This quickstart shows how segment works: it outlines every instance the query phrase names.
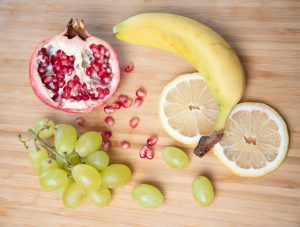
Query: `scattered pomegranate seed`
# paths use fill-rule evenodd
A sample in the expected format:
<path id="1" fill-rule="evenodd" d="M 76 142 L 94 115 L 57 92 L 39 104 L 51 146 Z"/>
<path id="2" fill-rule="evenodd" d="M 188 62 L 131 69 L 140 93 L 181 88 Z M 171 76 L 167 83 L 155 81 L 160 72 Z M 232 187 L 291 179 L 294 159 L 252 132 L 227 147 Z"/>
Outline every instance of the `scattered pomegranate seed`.
<path id="1" fill-rule="evenodd" d="M 111 137 L 112 136 L 112 132 L 110 130 L 106 130 L 101 132 L 102 137 L 105 141 Z"/>
<path id="2" fill-rule="evenodd" d="M 106 124 L 110 125 L 110 126 L 114 125 L 114 119 L 112 117 L 108 116 L 104 119 L 104 120 Z"/>
<path id="3" fill-rule="evenodd" d="M 124 67 L 124 72 L 129 73 L 133 71 L 134 67 L 135 66 L 131 63 L 127 65 Z"/>
<path id="4" fill-rule="evenodd" d="M 115 108 L 114 108 L 111 106 L 106 106 L 104 107 L 104 111 L 106 114 L 110 114 L 115 112 Z"/>
<path id="5" fill-rule="evenodd" d="M 129 98 L 124 102 L 123 101 L 122 105 L 124 108 L 128 108 L 132 106 L 133 102 L 134 101 L 130 98 Z"/>
<path id="6" fill-rule="evenodd" d="M 139 122 L 140 121 L 138 117 L 133 117 L 132 120 L 131 118 L 129 123 L 131 128 L 136 128 L 138 126 Z"/>
<path id="7" fill-rule="evenodd" d="M 119 101 L 115 101 L 117 102 L 114 102 L 111 106 L 116 109 L 120 109 L 122 107 L 122 103 Z"/>
<path id="8" fill-rule="evenodd" d="M 109 150 L 111 146 L 111 142 L 108 140 L 109 141 L 104 141 L 102 145 L 103 152 L 104 151 L 108 151 Z"/>
<path id="9" fill-rule="evenodd" d="M 140 107 L 141 106 L 143 102 L 143 98 L 139 97 L 137 97 L 134 101 L 133 107 L 134 106 L 136 108 Z"/>
<path id="10" fill-rule="evenodd" d="M 75 124 L 83 127 L 85 123 L 85 118 L 81 117 L 77 117 L 76 119 L 75 117 Z"/>
<path id="11" fill-rule="evenodd" d="M 150 160 L 151 159 L 153 159 L 154 155 L 154 151 L 152 149 L 145 145 L 146 146 L 142 147 L 139 153 L 140 157 L 142 158 L 146 158 Z"/>
<path id="12" fill-rule="evenodd" d="M 121 147 L 125 149 L 131 148 L 130 147 L 130 143 L 126 141 L 122 141 L 121 143 Z"/>
<path id="13" fill-rule="evenodd" d="M 136 95 L 136 96 L 142 98 L 146 96 L 146 92 L 143 88 L 139 88 L 138 90 L 137 88 Z"/>
<path id="14" fill-rule="evenodd" d="M 125 102 L 130 98 L 126 95 L 121 95 L 120 94 L 119 99 L 121 103 Z"/>
<path id="15" fill-rule="evenodd" d="M 157 143 L 158 139 L 156 136 L 152 136 L 148 138 L 147 141 L 147 145 L 151 147 L 155 145 Z"/>

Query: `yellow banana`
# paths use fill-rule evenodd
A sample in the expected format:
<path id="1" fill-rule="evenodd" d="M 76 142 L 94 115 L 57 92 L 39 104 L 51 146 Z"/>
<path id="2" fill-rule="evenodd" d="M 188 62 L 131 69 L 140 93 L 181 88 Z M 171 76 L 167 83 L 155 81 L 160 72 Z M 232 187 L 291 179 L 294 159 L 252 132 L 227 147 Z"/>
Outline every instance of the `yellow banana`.
<path id="1" fill-rule="evenodd" d="M 208 27 L 192 19 L 173 14 L 157 13 L 146 13 L 131 17 L 120 23 L 114 26 L 113 30 L 115 37 L 121 40 L 140 45 L 158 48 L 172 52 L 181 56 L 193 65 L 207 81 L 208 86 L 219 105 L 220 109 L 215 126 L 215 132 L 223 129 L 227 118 L 233 106 L 237 104 L 243 95 L 245 84 L 244 72 L 241 64 L 236 54 L 226 41 L 218 34 Z"/>

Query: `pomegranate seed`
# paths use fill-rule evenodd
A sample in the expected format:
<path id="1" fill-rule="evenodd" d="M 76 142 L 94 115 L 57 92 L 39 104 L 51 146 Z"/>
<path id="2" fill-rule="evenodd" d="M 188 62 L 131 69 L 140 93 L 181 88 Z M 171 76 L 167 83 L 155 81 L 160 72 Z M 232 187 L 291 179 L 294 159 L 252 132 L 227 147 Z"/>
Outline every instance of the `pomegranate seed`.
<path id="1" fill-rule="evenodd" d="M 114 125 L 114 119 L 112 117 L 108 116 L 104 119 L 104 120 L 106 124 L 111 125 L 111 126 Z"/>
<path id="2" fill-rule="evenodd" d="M 102 138 L 105 140 L 109 139 L 112 135 L 112 132 L 109 130 L 104 130 L 106 131 L 102 131 L 101 134 Z"/>
<path id="3" fill-rule="evenodd" d="M 152 149 L 145 145 L 146 146 L 142 147 L 139 153 L 140 157 L 142 158 L 153 159 L 154 155 L 154 151 Z"/>
<path id="4" fill-rule="evenodd" d="M 93 71 L 94 71 L 93 67 L 89 67 L 86 69 L 86 73 L 88 76 L 92 75 Z"/>
<path id="5" fill-rule="evenodd" d="M 130 98 L 128 98 L 124 103 L 123 101 L 122 105 L 124 108 L 128 108 L 132 106 L 133 100 Z"/>
<path id="6" fill-rule="evenodd" d="M 96 72 L 98 72 L 99 71 L 101 66 L 99 66 L 101 65 L 96 62 L 92 62 L 91 65 Z"/>
<path id="7" fill-rule="evenodd" d="M 109 90 L 110 89 L 107 88 L 103 89 L 103 93 L 104 95 L 108 95 L 109 94 Z"/>
<path id="8" fill-rule="evenodd" d="M 158 139 L 156 136 L 152 136 L 148 138 L 147 141 L 147 145 L 151 147 L 155 145 L 157 143 Z"/>
<path id="9" fill-rule="evenodd" d="M 98 74 L 99 77 L 104 77 L 106 74 L 106 70 L 104 69 L 100 69 L 97 74 Z"/>
<path id="10" fill-rule="evenodd" d="M 60 56 L 65 56 L 66 55 L 64 51 L 60 50 L 57 50 L 56 53 L 57 56 L 62 57 Z"/>
<path id="11" fill-rule="evenodd" d="M 85 118 L 81 116 L 76 118 L 75 119 L 75 124 L 80 126 L 84 126 L 85 122 Z"/>
<path id="12" fill-rule="evenodd" d="M 138 99 L 137 97 L 134 101 L 134 107 L 137 108 L 141 106 L 143 102 L 143 98 L 138 97 Z"/>
<path id="13" fill-rule="evenodd" d="M 69 61 L 67 60 L 62 60 L 61 63 L 62 65 L 67 66 L 69 65 Z"/>
<path id="14" fill-rule="evenodd" d="M 60 70 L 59 71 L 60 73 L 65 74 L 68 72 L 68 67 L 66 66 L 62 66 Z"/>
<path id="15" fill-rule="evenodd" d="M 120 95 L 119 98 L 120 102 L 122 103 L 127 101 L 129 97 L 126 95 Z"/>
<path id="16" fill-rule="evenodd" d="M 111 142 L 109 141 L 104 141 L 102 145 L 103 152 L 104 151 L 108 151 L 109 150 L 111 146 Z"/>
<path id="17" fill-rule="evenodd" d="M 106 63 L 105 62 L 102 66 L 103 70 L 104 69 L 108 68 L 108 64 Z"/>
<path id="18" fill-rule="evenodd" d="M 58 97 L 60 95 L 56 92 L 54 92 L 52 97 L 50 98 L 55 101 Z"/>
<path id="19" fill-rule="evenodd" d="M 71 66 L 67 67 L 67 73 L 70 74 L 75 70 L 74 66 Z"/>
<path id="20" fill-rule="evenodd" d="M 102 83 L 100 84 L 107 85 L 111 82 L 111 78 L 107 77 L 103 77 L 105 78 L 101 78 L 100 82 Z"/>
<path id="21" fill-rule="evenodd" d="M 38 67 L 41 68 L 48 68 L 46 67 L 50 64 L 49 63 L 45 62 L 40 62 Z"/>
<path id="22" fill-rule="evenodd" d="M 105 61 L 105 60 L 103 56 L 100 56 L 97 60 L 96 58 L 96 62 L 100 64 L 101 66 Z"/>
<path id="23" fill-rule="evenodd" d="M 138 90 L 137 88 L 136 95 L 136 96 L 142 98 L 146 96 L 146 92 L 143 88 L 139 88 Z"/>
<path id="24" fill-rule="evenodd" d="M 111 106 L 106 106 L 104 107 L 104 111 L 106 114 L 110 114 L 115 112 L 115 109 Z"/>
<path id="25" fill-rule="evenodd" d="M 62 79 L 64 79 L 64 75 L 59 73 L 56 74 L 57 78 L 61 80 Z"/>
<path id="26" fill-rule="evenodd" d="M 107 75 L 108 74 L 112 73 L 112 70 L 109 66 L 106 70 Z"/>
<path id="27" fill-rule="evenodd" d="M 83 83 L 81 88 L 82 88 L 83 91 L 87 91 L 87 87 L 86 83 Z"/>
<path id="28" fill-rule="evenodd" d="M 41 49 L 38 53 L 38 55 L 46 55 L 47 53 L 47 52 L 46 48 L 41 48 Z"/>
<path id="29" fill-rule="evenodd" d="M 86 100 L 84 101 L 89 100 L 89 96 L 87 95 L 82 95 L 82 100 Z"/>
<path id="30" fill-rule="evenodd" d="M 108 58 L 110 57 L 110 53 L 107 49 L 104 55 L 107 59 Z"/>
<path id="31" fill-rule="evenodd" d="M 74 82 L 79 82 L 80 79 L 79 78 L 76 74 L 73 79 Z"/>
<path id="32" fill-rule="evenodd" d="M 132 63 L 129 64 L 124 67 L 124 72 L 129 73 L 133 71 L 134 67 Z"/>
<path id="33" fill-rule="evenodd" d="M 46 68 L 42 67 L 39 67 L 38 69 L 38 73 L 41 75 L 45 74 L 46 72 Z"/>
<path id="34" fill-rule="evenodd" d="M 52 85 L 52 90 L 57 91 L 59 90 L 59 83 L 58 82 L 54 82 L 52 83 L 53 87 Z"/>
<path id="35" fill-rule="evenodd" d="M 126 149 L 130 148 L 130 143 L 126 141 L 122 141 L 120 144 L 122 148 Z"/>
<path id="36" fill-rule="evenodd" d="M 75 86 L 75 82 L 73 80 L 69 80 L 67 83 L 67 86 L 71 89 Z"/>
<path id="37" fill-rule="evenodd" d="M 65 81 L 63 80 L 61 81 L 59 81 L 59 87 L 61 88 L 65 85 Z"/>
<path id="38" fill-rule="evenodd" d="M 97 52 L 93 52 L 93 55 L 95 59 L 99 59 L 101 57 L 101 53 Z"/>
<path id="39" fill-rule="evenodd" d="M 122 105 L 123 104 L 119 101 L 115 101 L 117 102 L 114 102 L 111 106 L 116 109 L 120 109 Z"/>
<path id="40" fill-rule="evenodd" d="M 92 51 L 95 52 L 99 52 L 98 48 L 96 44 L 92 44 L 89 46 Z"/>
<path id="41" fill-rule="evenodd" d="M 139 122 L 140 121 L 138 117 L 132 117 L 134 118 L 130 119 L 129 123 L 131 128 L 136 128 L 138 126 Z"/>
<path id="42" fill-rule="evenodd" d="M 50 84 L 48 83 L 52 82 L 52 76 L 48 75 L 46 77 L 45 75 L 42 79 L 42 82 L 45 84 Z"/>
<path id="43" fill-rule="evenodd" d="M 72 62 L 76 61 L 75 60 L 75 56 L 74 55 L 70 55 L 72 56 L 69 56 L 69 60 Z"/>

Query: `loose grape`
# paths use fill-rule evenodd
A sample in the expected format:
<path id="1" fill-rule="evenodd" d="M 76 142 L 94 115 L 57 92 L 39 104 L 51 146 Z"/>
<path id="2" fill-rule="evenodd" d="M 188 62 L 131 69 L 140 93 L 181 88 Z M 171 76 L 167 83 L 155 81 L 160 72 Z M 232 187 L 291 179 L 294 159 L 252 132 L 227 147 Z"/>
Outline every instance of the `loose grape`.
<path id="1" fill-rule="evenodd" d="M 65 187 L 68 183 L 68 181 L 67 172 L 61 169 L 51 169 L 47 171 L 40 174 L 40 184 L 44 189 L 52 191 L 61 189 L 61 188 Z"/>
<path id="2" fill-rule="evenodd" d="M 53 121 L 45 118 L 41 119 L 39 119 L 36 123 L 34 127 L 34 131 L 37 133 L 39 133 L 39 137 L 43 139 L 51 137 L 54 133 L 55 129 L 54 128 L 55 125 Z M 50 127 L 49 128 L 45 128 L 45 127 L 46 126 Z M 46 129 L 40 130 L 43 128 L 44 128 Z"/>
<path id="3" fill-rule="evenodd" d="M 75 166 L 74 166 L 72 170 L 72 175 L 75 181 L 79 184 L 85 188 L 89 190 L 95 190 L 99 188 L 102 182 L 102 179 L 100 173 L 93 167 L 89 165 L 85 164 L 79 164 Z"/>
<path id="4" fill-rule="evenodd" d="M 64 124 L 58 124 L 54 134 L 54 141 L 55 147 L 58 153 L 62 155 L 66 154 L 65 153 L 69 154 L 73 152 L 77 139 L 77 132 L 75 128 L 73 126 Z"/>
<path id="5" fill-rule="evenodd" d="M 63 195 L 63 202 L 66 208 L 77 208 L 82 202 L 86 195 L 85 189 L 80 185 L 77 183 L 73 181 L 65 188 Z"/>
<path id="6" fill-rule="evenodd" d="M 176 147 L 165 147 L 162 152 L 162 156 L 164 160 L 170 167 L 178 169 L 182 169 L 187 167 L 189 163 L 189 161 L 188 157 L 185 152 L 180 149 Z"/>
<path id="7" fill-rule="evenodd" d="M 109 188 L 116 188 L 122 186 L 126 184 L 130 181 L 131 177 L 131 171 L 129 167 L 123 164 L 114 164 L 110 165 L 102 171 L 102 173 L 103 185 Z"/>
<path id="8" fill-rule="evenodd" d="M 195 199 L 201 206 L 207 206 L 211 204 L 214 198 L 214 190 L 212 185 L 208 178 L 207 178 L 203 176 L 198 176 L 193 180 L 192 187 L 192 192 Z"/>
<path id="9" fill-rule="evenodd" d="M 88 194 L 88 198 L 90 202 L 99 207 L 103 207 L 110 203 L 111 199 L 111 193 L 109 189 L 105 187 L 101 186 L 103 187 L 98 188 L 100 189 L 89 191 Z"/>
<path id="10" fill-rule="evenodd" d="M 86 132 L 86 133 L 80 136 L 76 144 L 75 149 L 78 154 L 82 157 L 86 157 L 99 149 L 102 143 L 102 138 L 99 132 L 93 131 L 89 131 L 91 132 Z"/>
<path id="11" fill-rule="evenodd" d="M 132 191 L 132 197 L 134 201 L 135 201 L 141 206 L 145 208 L 157 208 L 163 203 L 164 199 L 162 193 L 155 187 L 151 185 L 145 184 L 139 184 L 134 187 Z"/>
<path id="12" fill-rule="evenodd" d="M 85 162 L 90 165 L 97 169 L 99 171 L 104 169 L 108 166 L 109 162 L 109 157 L 107 153 L 103 151 L 97 151 L 91 154 L 86 158 L 85 157 Z"/>
<path id="13" fill-rule="evenodd" d="M 34 168 L 38 168 L 38 167 L 42 161 L 48 159 L 48 153 L 46 149 L 44 147 L 40 146 L 40 147 L 37 148 L 39 149 L 34 149 L 30 151 L 29 156 L 29 160 L 31 164 Z"/>
<path id="14" fill-rule="evenodd" d="M 44 172 L 45 172 L 51 169 L 57 169 L 58 167 L 58 162 L 57 164 L 56 160 L 52 159 L 46 159 L 41 162 L 40 163 L 38 167 L 38 173 L 41 174 Z"/>

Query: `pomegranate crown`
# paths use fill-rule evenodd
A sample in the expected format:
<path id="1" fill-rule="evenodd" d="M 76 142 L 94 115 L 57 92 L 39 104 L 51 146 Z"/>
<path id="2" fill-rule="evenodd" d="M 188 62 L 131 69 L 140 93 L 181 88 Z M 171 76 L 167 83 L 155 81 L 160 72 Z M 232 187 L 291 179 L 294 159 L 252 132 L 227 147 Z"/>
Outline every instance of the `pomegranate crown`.
<path id="1" fill-rule="evenodd" d="M 74 38 L 76 36 L 80 37 L 81 39 L 85 41 L 89 36 L 86 30 L 84 22 L 81 18 L 81 20 L 75 19 L 74 21 L 73 18 L 71 18 L 67 25 L 67 30 L 64 36 L 68 37 L 70 39 Z"/>

